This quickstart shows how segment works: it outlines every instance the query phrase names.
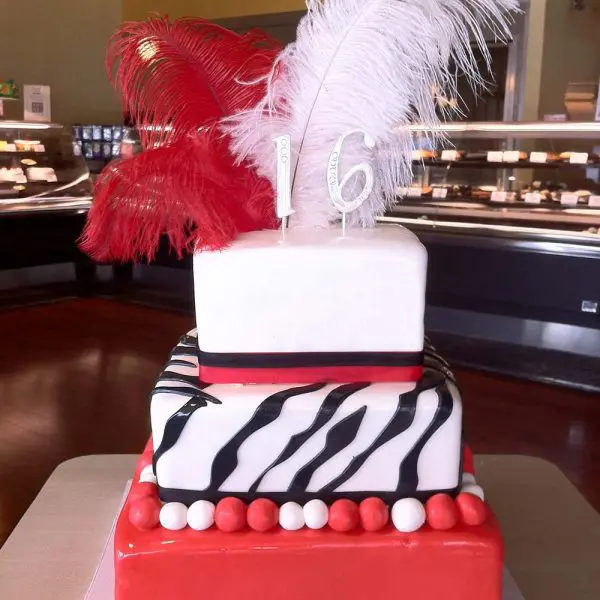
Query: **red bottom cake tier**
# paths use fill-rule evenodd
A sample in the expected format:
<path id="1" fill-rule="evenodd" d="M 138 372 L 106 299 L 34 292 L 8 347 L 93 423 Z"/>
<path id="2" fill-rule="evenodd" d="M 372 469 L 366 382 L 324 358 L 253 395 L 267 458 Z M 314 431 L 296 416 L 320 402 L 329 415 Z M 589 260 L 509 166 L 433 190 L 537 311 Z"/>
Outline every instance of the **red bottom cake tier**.
<path id="1" fill-rule="evenodd" d="M 436 530 L 428 523 L 413 533 L 401 533 L 389 523 L 380 531 L 371 532 L 359 527 L 347 533 L 336 532 L 328 526 L 318 530 L 303 528 L 297 531 L 287 531 L 277 526 L 266 532 L 250 530 L 246 522 L 239 531 L 227 532 L 213 526 L 204 531 L 197 531 L 184 524 L 176 532 L 158 524 L 158 498 L 150 495 L 152 485 L 139 481 L 141 467 L 148 462 L 150 445 L 140 463 L 132 489 L 117 524 L 115 542 L 116 600 L 196 600 L 201 597 L 222 600 L 385 600 L 400 598 L 415 600 L 501 600 L 503 546 L 498 524 L 488 507 L 484 524 L 470 525 L 460 522 L 447 531 Z"/>

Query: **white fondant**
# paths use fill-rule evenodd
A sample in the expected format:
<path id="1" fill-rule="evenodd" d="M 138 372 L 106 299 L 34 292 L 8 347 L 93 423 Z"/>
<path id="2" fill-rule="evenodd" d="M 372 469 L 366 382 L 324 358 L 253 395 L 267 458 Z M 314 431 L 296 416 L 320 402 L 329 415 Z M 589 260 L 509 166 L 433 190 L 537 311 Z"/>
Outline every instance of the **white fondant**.
<path id="1" fill-rule="evenodd" d="M 415 235 L 400 226 L 379 226 L 371 229 L 350 229 L 343 238 L 340 229 L 289 229 L 283 241 L 279 231 L 264 231 L 245 234 L 224 251 L 197 253 L 194 257 L 194 274 L 198 338 L 202 351 L 218 353 L 299 352 L 347 352 L 422 351 L 425 331 L 423 327 L 427 254 Z M 394 316 L 381 325 L 384 315 Z"/>
<path id="2" fill-rule="evenodd" d="M 305 523 L 303 509 L 299 504 L 293 502 L 289 502 L 281 505 L 279 512 L 279 523 L 282 528 L 289 531 L 296 531 L 304 527 Z"/>
<path id="3" fill-rule="evenodd" d="M 148 465 L 141 470 L 139 482 L 142 483 L 151 483 L 156 484 L 157 480 L 154 474 L 152 465 Z"/>
<path id="4" fill-rule="evenodd" d="M 307 503 L 303 508 L 304 518 L 307 527 L 315 530 L 323 528 L 328 522 L 328 507 L 322 500 L 314 499 Z"/>
<path id="5" fill-rule="evenodd" d="M 485 500 L 485 495 L 483 490 L 481 486 L 474 484 L 466 484 L 461 487 L 461 493 L 468 493 L 474 495 L 478 497 L 483 501 Z"/>
<path id="6" fill-rule="evenodd" d="M 187 524 L 187 517 L 188 509 L 184 504 L 175 502 L 163 505 L 160 511 L 160 523 L 164 528 L 175 531 L 185 528 Z"/>
<path id="7" fill-rule="evenodd" d="M 159 485 L 163 487 L 196 490 L 203 490 L 210 485 L 212 463 L 217 453 L 250 419 L 262 401 L 274 391 L 268 386 L 246 386 L 243 394 L 240 386 L 214 385 L 204 391 L 221 400 L 222 404 L 209 403 L 191 416 L 175 446 L 158 459 L 156 469 Z M 178 395 L 158 393 L 152 398 L 151 413 L 153 436 L 160 444 L 166 423 L 171 416 L 180 409 L 187 400 L 182 401 Z"/>
<path id="8" fill-rule="evenodd" d="M 435 433 L 420 453 L 418 463 L 418 473 L 419 483 L 417 487 L 418 492 L 434 489 L 434 485 L 441 489 L 449 489 L 457 486 L 460 481 L 460 467 L 462 451 L 461 437 L 462 423 L 462 405 L 460 393 L 455 385 L 448 381 L 447 385 L 453 399 L 453 410 L 449 417 Z M 442 471 L 438 470 L 442 455 L 445 466 Z"/>
<path id="9" fill-rule="evenodd" d="M 426 518 L 426 512 L 422 503 L 416 499 L 410 498 L 406 498 L 396 502 L 392 507 L 391 516 L 393 524 L 398 531 L 405 533 L 410 533 L 419 530 L 425 524 Z"/>
<path id="10" fill-rule="evenodd" d="M 306 491 L 317 493 L 340 476 L 360 453 L 372 446 L 384 432 L 398 410 L 398 404 L 407 402 L 406 394 L 415 388 L 415 384 L 399 383 L 380 383 L 371 385 L 350 395 L 340 403 L 328 422 L 304 440 L 282 464 L 275 465 L 290 441 L 296 440 L 314 424 L 328 395 L 339 388 L 339 384 L 329 384 L 319 390 L 290 397 L 281 405 L 273 406 L 274 420 L 244 434 L 227 463 L 234 468 L 214 491 L 243 494 L 258 482 L 257 493 L 286 492 L 300 470 L 309 465 L 326 447 L 328 433 L 344 419 L 364 409 L 364 415 L 355 436 L 317 468 L 310 479 Z M 267 398 L 279 392 L 297 386 L 283 385 L 210 385 L 202 392 L 219 401 L 199 408 L 190 416 L 175 444 L 157 459 L 156 470 L 159 485 L 164 488 L 203 491 L 215 485 L 211 480 L 213 464 L 218 454 L 251 421 L 257 410 Z M 401 467 L 407 455 L 436 419 L 440 401 L 435 389 L 419 394 L 413 419 L 406 430 L 397 434 L 370 454 L 360 468 L 333 491 L 340 494 L 356 492 L 394 492 L 398 487 Z M 436 430 L 420 452 L 417 465 L 419 491 L 454 489 L 460 485 L 461 420 L 462 406 L 458 391 L 452 383 L 447 382 L 452 398 L 452 412 L 446 422 Z M 194 392 L 184 388 L 180 394 L 159 391 L 170 379 L 159 380 L 151 404 L 152 427 L 156 450 L 160 449 L 166 425 L 174 414 L 193 396 Z M 173 369 L 170 362 L 165 371 L 172 373 Z"/>
<path id="11" fill-rule="evenodd" d="M 197 501 L 190 506 L 187 513 L 187 521 L 189 526 L 196 531 L 203 531 L 209 529 L 214 524 L 215 506 L 213 503 L 206 501 Z"/>
<path id="12" fill-rule="evenodd" d="M 476 484 L 476 480 L 474 474 L 464 472 L 462 478 L 462 483 L 463 485 L 472 484 Z"/>
<path id="13" fill-rule="evenodd" d="M 408 429 L 377 449 L 354 475 L 335 490 L 339 493 L 350 492 L 358 490 L 381 491 L 390 491 L 397 488 L 400 474 L 400 465 L 406 455 L 413 447 L 429 426 L 437 411 L 439 400 L 435 390 L 430 390 L 421 394 L 418 399 L 414 420 Z M 449 489 L 458 486 L 459 457 L 461 440 L 461 404 L 460 397 L 454 397 L 453 413 L 459 412 L 459 420 L 454 420 L 451 414 L 448 434 L 438 437 L 441 427 L 431 438 L 421 453 L 418 463 L 419 489 Z"/>
<path id="14" fill-rule="evenodd" d="M 297 396 L 287 400 L 280 415 L 277 419 L 244 442 L 238 453 L 238 467 L 219 489 L 223 491 L 237 491 L 250 488 L 260 474 L 268 468 L 276 457 L 281 453 L 292 436 L 305 430 L 311 425 L 326 395 L 338 386 L 332 385 L 316 392 Z M 291 386 L 280 386 L 276 389 L 284 389 Z"/>
<path id="15" fill-rule="evenodd" d="M 358 392 L 351 397 L 353 401 L 358 407 L 367 406 L 367 411 L 364 416 L 357 434 L 353 442 L 347 446 L 343 451 L 334 456 L 315 472 L 307 488 L 309 492 L 315 492 L 328 484 L 331 479 L 331 471 L 342 473 L 350 463 L 353 458 L 371 446 L 393 416 L 397 408 L 398 384 L 383 383 L 377 386 L 377 394 L 382 398 L 394 398 L 397 402 L 386 402 L 381 404 L 374 398 L 370 387 Z M 340 418 L 331 420 L 339 422 Z"/>
<path id="16" fill-rule="evenodd" d="M 363 440 L 373 440 L 389 420 L 396 408 L 398 401 L 398 394 L 414 388 L 414 384 L 396 384 L 395 389 L 393 384 L 387 384 L 383 383 L 370 386 L 352 395 L 342 403 L 328 423 L 306 441 L 289 459 L 269 471 L 264 477 L 258 490 L 262 492 L 270 492 L 288 489 L 294 477 L 298 471 L 316 457 L 325 447 L 327 435 L 331 429 L 341 421 L 363 407 L 368 408 L 360 428 L 357 437 Z M 340 474 L 355 454 L 349 451 L 349 446 L 322 466 L 314 475 L 308 487 L 308 491 L 317 491 L 332 479 L 333 474 Z M 370 411 L 375 417 L 371 422 L 375 427 L 364 426 Z M 336 470 L 326 468 L 334 459 L 338 459 Z M 312 482 L 320 471 L 319 483 L 322 484 L 318 487 Z M 388 393 L 385 397 L 382 388 L 386 389 Z M 346 459 L 340 461 L 340 454 Z M 377 415 L 381 414 L 382 418 L 377 419 Z M 397 486 L 394 482 L 393 489 Z M 363 446 L 369 444 L 363 442 Z"/>

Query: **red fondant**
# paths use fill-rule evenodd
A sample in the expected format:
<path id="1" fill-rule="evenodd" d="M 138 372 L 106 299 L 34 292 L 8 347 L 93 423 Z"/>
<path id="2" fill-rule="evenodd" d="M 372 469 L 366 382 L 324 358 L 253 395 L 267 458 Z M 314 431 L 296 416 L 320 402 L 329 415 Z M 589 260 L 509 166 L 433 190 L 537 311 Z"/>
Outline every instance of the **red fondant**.
<path id="1" fill-rule="evenodd" d="M 359 509 L 356 503 L 346 499 L 340 499 L 333 503 L 329 510 L 328 523 L 330 528 L 338 532 L 347 532 L 351 531 L 357 527 L 360 520 Z"/>
<path id="2" fill-rule="evenodd" d="M 200 379 L 204 382 L 217 384 L 286 384 L 295 383 L 299 384 L 323 381 L 335 383 L 345 383 L 349 381 L 388 382 L 415 382 L 421 378 L 423 371 L 422 367 L 321 367 L 278 369 L 258 369 L 207 367 L 201 365 L 199 371 Z"/>
<path id="3" fill-rule="evenodd" d="M 487 517 L 487 511 L 485 503 L 477 496 L 467 493 L 460 493 L 456 499 L 456 504 L 459 514 L 461 522 L 467 525 L 474 526 L 482 525 L 485 521 Z"/>
<path id="4" fill-rule="evenodd" d="M 389 509 L 385 503 L 379 498 L 367 498 L 359 506 L 359 510 L 361 525 L 366 531 L 373 532 L 380 531 L 388 523 L 389 517 Z"/>
<path id="5" fill-rule="evenodd" d="M 158 498 L 147 496 L 133 500 L 129 506 L 129 519 L 131 524 L 135 527 L 142 530 L 149 530 L 154 528 L 159 524 L 160 504 Z"/>
<path id="6" fill-rule="evenodd" d="M 473 454 L 469 446 L 465 445 L 463 453 L 463 472 L 475 475 L 474 461 Z"/>
<path id="7" fill-rule="evenodd" d="M 144 483 L 140 483 L 133 488 L 131 492 L 132 500 L 139 499 L 145 497 L 151 497 L 158 498 L 158 488 L 156 484 L 151 483 L 147 482 L 142 482 Z"/>
<path id="8" fill-rule="evenodd" d="M 428 500 L 425 505 L 427 522 L 431 528 L 441 531 L 445 531 L 454 528 L 458 522 L 458 510 L 454 502 L 451 497 L 445 494 L 437 494 Z"/>
<path id="9" fill-rule="evenodd" d="M 346 600 L 388 600 L 397 596 L 427 600 L 501 600 L 503 553 L 498 523 L 488 507 L 486 523 L 477 527 L 460 523 L 450 531 L 437 531 L 427 526 L 413 534 L 399 534 L 390 523 L 382 530 L 374 533 L 357 528 L 353 533 L 338 533 L 328 528 L 316 531 L 307 529 L 291 532 L 280 529 L 264 533 L 248 530 L 238 533 L 224 533 L 215 528 L 199 533 L 188 527 L 179 531 L 170 531 L 158 526 L 151 531 L 141 531 L 129 522 L 130 496 L 117 522 L 115 537 L 116 600 L 195 600 L 202 597 L 213 597 L 222 600 L 306 600 L 324 598 L 342 598 Z M 139 464 L 132 488 L 137 487 L 141 468 Z"/>
<path id="10" fill-rule="evenodd" d="M 250 528 L 259 532 L 264 532 L 274 528 L 278 522 L 278 516 L 279 510 L 276 504 L 270 500 L 266 499 L 259 499 L 254 501 L 249 505 L 247 513 L 247 521 Z"/>
<path id="11" fill-rule="evenodd" d="M 221 500 L 217 505 L 215 511 L 215 523 L 218 529 L 224 532 L 230 533 L 238 531 L 246 525 L 246 513 L 247 509 L 245 503 L 239 499 L 230 497 Z"/>

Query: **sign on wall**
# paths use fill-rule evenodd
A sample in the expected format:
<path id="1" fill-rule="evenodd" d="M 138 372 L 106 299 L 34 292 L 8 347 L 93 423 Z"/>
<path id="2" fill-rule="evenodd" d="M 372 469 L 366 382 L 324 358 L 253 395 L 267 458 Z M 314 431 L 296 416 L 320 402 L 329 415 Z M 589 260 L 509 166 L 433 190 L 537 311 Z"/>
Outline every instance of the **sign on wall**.
<path id="1" fill-rule="evenodd" d="M 51 122 L 51 111 L 50 86 L 46 85 L 23 85 L 24 114 L 24 121 Z"/>

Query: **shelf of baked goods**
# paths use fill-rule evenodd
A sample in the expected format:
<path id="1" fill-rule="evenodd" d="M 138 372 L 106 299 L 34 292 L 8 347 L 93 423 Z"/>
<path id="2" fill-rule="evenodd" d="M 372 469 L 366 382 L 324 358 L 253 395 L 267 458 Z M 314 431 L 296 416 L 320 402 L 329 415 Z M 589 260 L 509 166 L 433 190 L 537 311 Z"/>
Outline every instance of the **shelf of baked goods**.
<path id="1" fill-rule="evenodd" d="M 440 152 L 420 150 L 414 150 L 412 154 L 413 163 L 427 167 L 440 168 L 488 168 L 492 169 L 527 168 L 578 168 L 592 166 L 600 166 L 600 155 L 593 152 L 580 152 L 568 151 L 560 153 L 535 151 L 529 152 L 514 150 L 495 150 L 479 151 L 447 150 Z"/>
<path id="2" fill-rule="evenodd" d="M 535 139 L 557 139 L 600 140 L 600 122 L 544 122 L 457 122 L 443 123 L 435 130 L 418 125 L 408 126 L 415 135 L 433 133 L 442 134 L 451 139 L 524 139 L 528 140 Z"/>
<path id="3" fill-rule="evenodd" d="M 398 190 L 398 199 L 404 206 L 414 204 L 420 207 L 426 206 L 462 208 L 485 207 L 496 209 L 501 208 L 508 210 L 526 209 L 530 211 L 540 209 L 556 211 L 563 213 L 577 207 L 585 207 L 591 214 L 600 211 L 600 188 L 592 190 L 569 190 L 565 183 L 535 181 L 519 190 L 503 190 L 495 186 L 475 186 L 455 184 L 444 184 L 427 187 L 416 186 Z"/>

